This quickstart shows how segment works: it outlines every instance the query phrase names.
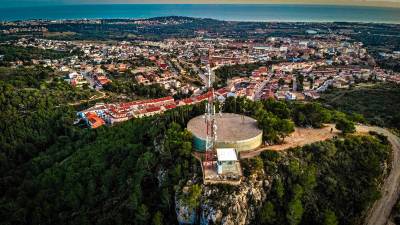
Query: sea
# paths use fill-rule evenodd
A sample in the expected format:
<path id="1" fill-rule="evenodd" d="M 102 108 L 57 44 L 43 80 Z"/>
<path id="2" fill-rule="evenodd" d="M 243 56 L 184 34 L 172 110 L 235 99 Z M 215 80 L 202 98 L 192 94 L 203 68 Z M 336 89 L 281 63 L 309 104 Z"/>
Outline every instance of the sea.
<path id="1" fill-rule="evenodd" d="M 0 7 L 0 21 L 9 21 L 33 19 L 48 19 L 52 20 L 65 19 L 112 19 L 123 18 L 136 19 L 169 16 L 184 16 L 202 18 L 209 18 L 232 21 L 255 21 L 278 22 L 356 22 L 391 23 L 400 24 L 400 8 L 369 7 L 357 6 L 310 5 L 270 4 L 255 5 L 241 4 L 106 4 L 98 5 L 93 4 L 89 5 L 68 5 L 46 6 L 20 7 Z"/>

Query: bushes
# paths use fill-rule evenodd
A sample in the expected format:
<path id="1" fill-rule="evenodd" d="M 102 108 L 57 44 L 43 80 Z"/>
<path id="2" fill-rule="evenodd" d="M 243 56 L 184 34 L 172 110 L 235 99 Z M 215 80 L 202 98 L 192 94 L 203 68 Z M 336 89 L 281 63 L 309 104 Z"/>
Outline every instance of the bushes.
<path id="1" fill-rule="evenodd" d="M 259 110 L 256 114 L 255 116 L 257 120 L 258 124 L 258 126 L 263 132 L 263 139 L 264 141 L 268 141 L 270 143 L 278 143 L 282 141 L 287 136 L 292 132 L 294 131 L 294 124 L 291 120 L 287 119 L 281 119 L 277 116 L 271 113 L 264 110 Z"/>
<path id="2" fill-rule="evenodd" d="M 257 120 L 259 128 L 263 130 L 264 141 L 271 143 L 278 143 L 284 140 L 284 138 L 294 131 L 294 125 L 305 127 L 310 127 L 321 128 L 324 123 L 329 123 L 339 116 L 347 116 L 344 114 L 339 114 L 334 111 L 324 108 L 320 103 L 290 103 L 281 101 L 277 101 L 273 99 L 264 100 L 255 102 L 242 97 L 235 98 L 230 97 L 225 100 L 223 111 L 225 112 L 246 114 L 246 115 L 251 116 Z"/>
<path id="3" fill-rule="evenodd" d="M 176 222 L 173 204 L 174 186 L 186 179 L 193 171 L 196 161 L 191 155 L 191 135 L 176 123 L 161 122 L 167 120 L 155 117 L 134 120 L 109 128 L 105 127 L 95 130 L 88 130 L 70 141 L 45 146 L 44 153 L 35 157 L 20 170 L 8 170 L 8 175 L 23 175 L 20 182 L 14 177 L 4 191 L 0 201 L 0 206 L 3 210 L 0 214 L 1 221 L 5 224 L 33 224 L 81 224 L 85 217 L 90 223 L 101 224 L 148 224 L 153 220 L 156 224 L 162 220 L 170 225 Z M 201 189 L 194 186 L 189 196 L 191 203 L 196 204 Z M 155 148 L 155 144 L 162 147 L 158 152 Z M 10 201 L 16 204 L 10 205 Z"/>
<path id="4" fill-rule="evenodd" d="M 49 71 L 38 68 L 32 68 L 0 73 L 0 213 L 0 221 L 4 224 L 142 224 L 158 223 L 175 224 L 176 220 L 173 204 L 174 187 L 196 170 L 197 161 L 191 156 L 192 136 L 174 121 L 184 124 L 192 117 L 197 115 L 201 111 L 200 106 L 181 107 L 151 118 L 136 119 L 111 127 L 102 127 L 95 130 L 83 129 L 73 126 L 76 111 L 70 106 L 63 106 L 77 96 L 86 97 L 87 92 L 72 88 L 56 78 L 50 80 L 54 75 Z M 37 84 L 29 82 L 33 76 Z"/>
<path id="5" fill-rule="evenodd" d="M 63 52 L 54 50 L 46 50 L 38 48 L 32 47 L 22 47 L 10 45 L 0 45 L 0 55 L 4 55 L 4 61 L 7 62 L 18 61 L 16 60 L 25 61 L 30 61 L 33 59 L 41 60 L 46 59 L 59 59 L 67 57 L 74 55 L 79 54 L 79 52 L 74 52 L 75 54 L 67 52 Z"/>
<path id="6" fill-rule="evenodd" d="M 131 95 L 134 94 L 138 96 L 149 98 L 157 98 L 164 97 L 168 95 L 169 95 L 168 91 L 163 88 L 158 84 L 152 84 L 147 86 L 142 84 L 138 84 L 138 83 L 132 80 L 115 80 L 111 83 L 107 84 L 104 88 L 106 90 L 115 93 L 127 94 Z"/>
<path id="7" fill-rule="evenodd" d="M 336 129 L 341 130 L 343 134 L 354 133 L 356 130 L 354 122 L 351 121 L 345 118 L 339 118 L 336 123 Z"/>
<path id="8" fill-rule="evenodd" d="M 244 171 L 243 172 L 244 176 L 249 176 L 255 174 L 256 174 L 262 171 L 264 167 L 264 161 L 259 157 L 254 157 L 254 158 L 243 160 L 241 160 L 242 167 Z"/>
<path id="9" fill-rule="evenodd" d="M 198 208 L 200 204 L 200 199 L 202 190 L 200 185 L 198 184 L 194 184 L 190 186 L 189 185 L 187 193 L 184 193 L 182 197 L 184 198 L 182 198 L 184 202 L 184 203 L 188 205 L 190 210 L 193 210 Z"/>
<path id="10" fill-rule="evenodd" d="M 305 127 L 309 126 L 313 127 L 320 128 L 322 127 L 323 123 L 327 123 L 332 121 L 332 113 L 327 109 L 323 108 L 320 104 L 316 103 L 306 104 L 298 103 L 294 103 L 293 108 L 293 119 L 297 125 Z"/>
<path id="11" fill-rule="evenodd" d="M 338 225 L 337 217 L 336 216 L 334 212 L 328 209 L 324 213 L 324 223 L 322 224 L 327 225 Z"/>
<path id="12" fill-rule="evenodd" d="M 262 206 L 260 213 L 260 222 L 263 224 L 275 224 L 276 219 L 276 215 L 275 208 L 272 202 L 268 201 Z"/>
<path id="13" fill-rule="evenodd" d="M 274 177 L 271 189 L 258 215 L 263 224 L 299 224 L 303 225 L 312 224 L 352 225 L 361 223 L 363 213 L 379 196 L 379 184 L 384 173 L 384 164 L 389 158 L 390 147 L 387 142 L 372 136 L 365 136 L 361 137 L 348 137 L 343 140 L 334 140 L 317 143 L 294 149 L 284 156 L 273 152 L 265 152 L 260 155 L 264 161 L 265 171 Z"/>
<path id="14" fill-rule="evenodd" d="M 357 122 L 364 122 L 364 120 L 374 125 L 391 127 L 400 129 L 400 116 L 398 110 L 400 107 L 400 88 L 397 84 L 385 83 L 378 83 L 373 86 L 361 87 L 350 90 L 340 90 L 329 93 L 323 94 L 321 100 L 326 104 L 331 106 L 337 110 L 350 114 L 354 118 L 350 118 Z M 364 119 L 358 115 L 363 115 Z"/>

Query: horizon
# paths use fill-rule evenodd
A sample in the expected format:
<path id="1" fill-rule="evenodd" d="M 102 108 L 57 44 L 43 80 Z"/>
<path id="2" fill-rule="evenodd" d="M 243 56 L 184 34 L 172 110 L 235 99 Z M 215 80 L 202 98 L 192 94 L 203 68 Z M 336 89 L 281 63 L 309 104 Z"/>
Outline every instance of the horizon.
<path id="1" fill-rule="evenodd" d="M 198 18 L 208 18 L 227 21 L 270 22 L 352 22 L 375 23 L 383 23 L 400 24 L 400 8 L 362 6 L 300 4 L 205 4 L 108 4 L 97 4 L 53 5 L 29 7 L 29 6 L 14 8 L 0 8 L 0 21 L 9 21 L 41 19 L 144 19 L 157 17 L 174 16 L 180 16 Z"/>
<path id="2" fill-rule="evenodd" d="M 318 5 L 327 6 L 343 6 L 366 7 L 389 8 L 400 8 L 400 0 L 373 0 L 369 1 L 351 0 L 347 1 L 343 0 L 334 1 L 312 0 L 295 1 L 291 0 L 253 0 L 249 1 L 235 0 L 219 0 L 215 1 L 207 0 L 194 0 L 189 2 L 180 0 L 170 1 L 172 0 L 153 0 L 145 2 L 134 0 L 101 0 L 97 1 L 89 0 L 74 0 L 70 1 L 62 0 L 41 0 L 37 1 L 33 0 L 23 0 L 18 2 L 11 0 L 1 0 L 0 8 L 15 8 L 38 7 L 61 6 L 88 5 L 307 5 L 314 6 L 312 5 L 320 6 Z"/>
<path id="3" fill-rule="evenodd" d="M 400 13 L 399 0 L 373 5 L 374 0 L 268 0 L 140 0 L 25 0 L 0 0 L 0 191 L 1 225 L 81 225 L 85 224 L 182 225 L 309 225 L 400 225 Z"/>

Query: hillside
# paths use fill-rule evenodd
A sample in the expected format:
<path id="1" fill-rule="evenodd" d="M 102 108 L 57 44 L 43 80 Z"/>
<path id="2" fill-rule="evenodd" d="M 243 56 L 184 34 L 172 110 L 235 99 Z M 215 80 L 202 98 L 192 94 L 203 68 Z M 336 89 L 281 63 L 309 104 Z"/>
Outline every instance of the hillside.
<path id="1" fill-rule="evenodd" d="M 326 93 L 321 96 L 321 101 L 325 104 L 343 112 L 351 114 L 356 113 L 363 115 L 368 122 L 375 125 L 395 128 L 400 129 L 400 114 L 398 110 L 400 107 L 400 88 L 397 84 L 383 83 L 360 86 L 347 90 L 334 90 Z"/>
<path id="2" fill-rule="evenodd" d="M 256 223 L 271 224 L 328 224 L 325 220 L 334 221 L 329 224 L 358 224 L 371 202 L 379 197 L 378 188 L 386 171 L 389 149 L 387 141 L 381 136 L 349 137 L 314 144 L 294 149 L 287 154 L 263 153 L 261 157 L 244 161 L 245 185 L 239 189 L 223 186 L 203 187 L 199 178 L 201 170 L 198 162 L 192 155 L 192 135 L 184 129 L 188 120 L 203 113 L 205 108 L 202 104 L 177 108 L 160 115 L 127 121 L 118 125 L 91 130 L 73 124 L 76 109 L 66 103 L 88 98 L 93 93 L 89 90 L 72 88 L 57 78 L 52 70 L 35 67 L 14 69 L 1 69 L 0 74 L 0 150 L 0 220 L 4 225 L 27 224 L 178 224 L 175 201 L 187 183 L 196 182 L 183 198 L 184 204 L 205 209 L 203 223 L 209 218 L 229 219 L 246 217 L 242 224 Z M 292 130 L 294 125 L 305 127 L 320 127 L 325 123 L 346 116 L 315 103 L 309 104 L 280 102 L 272 100 L 254 102 L 241 98 L 228 98 L 224 107 L 225 112 L 246 113 L 260 120 L 259 126 L 265 131 L 263 138 L 271 143 L 280 143 Z"/>

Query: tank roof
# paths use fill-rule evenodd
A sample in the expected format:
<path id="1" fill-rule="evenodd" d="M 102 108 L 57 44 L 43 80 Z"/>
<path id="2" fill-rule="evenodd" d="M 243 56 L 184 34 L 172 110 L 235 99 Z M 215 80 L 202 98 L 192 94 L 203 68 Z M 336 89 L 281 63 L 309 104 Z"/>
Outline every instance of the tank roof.
<path id="1" fill-rule="evenodd" d="M 250 139 L 255 137 L 261 134 L 262 132 L 257 126 L 257 121 L 254 119 L 249 117 L 236 114 L 228 113 L 224 113 L 220 114 L 216 114 L 217 132 L 217 141 L 219 142 L 242 141 Z M 187 125 L 188 130 L 194 135 L 198 138 L 205 140 L 206 138 L 206 123 L 204 115 L 193 118 Z"/>

